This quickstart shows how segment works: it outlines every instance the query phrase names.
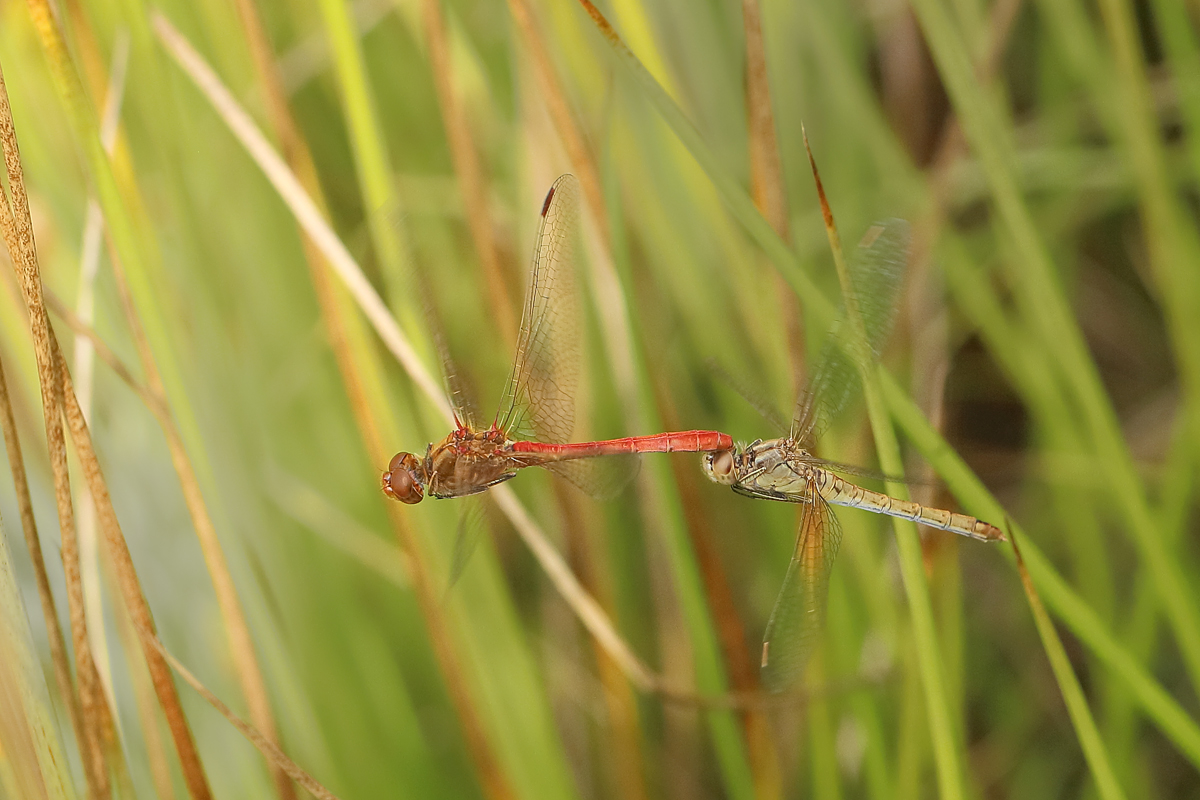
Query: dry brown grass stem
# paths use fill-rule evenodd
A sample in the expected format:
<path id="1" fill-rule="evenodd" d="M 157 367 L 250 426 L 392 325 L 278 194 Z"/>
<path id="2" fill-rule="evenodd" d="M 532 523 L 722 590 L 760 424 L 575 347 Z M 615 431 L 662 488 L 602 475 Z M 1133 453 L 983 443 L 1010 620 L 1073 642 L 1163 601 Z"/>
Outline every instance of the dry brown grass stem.
<path id="1" fill-rule="evenodd" d="M 745 82 L 751 194 L 757 207 L 783 241 L 790 242 L 789 211 L 781 157 L 777 140 L 763 30 L 761 6 L 757 0 L 742 0 L 746 60 Z M 798 311 L 798 299 L 786 280 L 760 256 L 760 275 L 774 284 L 780 304 L 780 315 L 784 322 L 794 393 L 799 391 L 804 380 L 805 338 Z"/>
<path id="2" fill-rule="evenodd" d="M 69 373 L 49 326 L 36 277 L 36 258 L 30 254 L 34 270 L 30 275 L 37 287 L 36 308 L 31 304 L 31 327 L 42 328 L 48 371 L 47 376 L 60 391 L 53 399 L 57 404 L 66 401 L 66 415 L 79 460 L 83 468 L 96 509 L 103 537 L 122 598 L 135 624 L 142 628 L 153 628 L 152 618 L 140 586 L 127 545 L 121 531 L 86 424 L 75 397 Z M 88 153 L 98 181 L 111 176 L 106 171 L 107 165 L 98 149 L 97 126 L 55 15 L 47 0 L 28 0 L 33 25 L 43 48 L 57 92 L 64 103 L 78 140 Z M 156 651 L 144 645 L 143 651 L 155 690 L 172 734 L 185 782 L 192 797 L 199 800 L 212 796 L 195 744 L 166 663 Z M 55 405 L 56 419 L 62 405 Z M 54 369 L 59 370 L 59 379 L 55 380 Z"/>
<path id="3" fill-rule="evenodd" d="M 253 722 L 274 743 L 279 742 L 269 696 L 247 620 L 222 546 L 201 490 L 196 472 L 170 410 L 165 389 L 131 295 L 117 254 L 111 251 L 110 260 L 128 328 L 135 343 L 146 378 L 151 407 L 160 424 L 182 492 L 213 586 L 219 609 L 228 637 L 233 664 Z M 268 762 L 282 800 L 294 799 L 295 793 L 285 775 L 276 776 L 276 765 Z"/>
<path id="4" fill-rule="evenodd" d="M 78 698 L 74 689 L 63 631 L 56 610 L 42 551 L 13 410 L 2 363 L 0 363 L 0 425 L 3 431 L 6 452 L 13 477 L 15 493 L 25 539 L 33 567 L 39 598 L 46 627 L 55 679 L 61 701 L 65 705 L 74 734 L 79 742 L 83 742 L 84 732 Z"/>
<path id="5" fill-rule="evenodd" d="M 155 630 L 152 615 L 141 588 L 127 543 L 121 530 L 93 444 L 87 424 L 77 400 L 67 364 L 56 341 L 52 340 L 53 350 L 61 373 L 66 417 L 75 449 L 91 493 L 109 559 L 126 607 L 135 626 L 140 631 Z M 187 719 L 184 713 L 167 664 L 157 650 L 143 639 L 142 648 L 155 690 L 172 734 L 191 796 L 196 800 L 212 798 Z"/>
<path id="6" fill-rule="evenodd" d="M 61 547 L 79 692 L 80 730 L 76 731 L 90 797 L 99 798 L 107 796 L 109 784 L 104 754 L 102 725 L 106 715 L 100 712 L 100 706 L 107 703 L 100 686 L 88 642 L 78 547 L 69 479 L 65 439 L 62 428 L 63 390 L 57 376 L 51 328 L 43 301 L 33 232 L 16 135 L 3 74 L 0 69 L 0 143 L 3 147 L 9 196 L 0 198 L 0 226 L 14 266 L 27 309 L 38 369 L 45 428 L 61 534 Z"/>
<path id="7" fill-rule="evenodd" d="M 114 609 L 119 640 L 126 658 L 143 742 L 154 788 L 156 800 L 174 800 L 176 795 L 169 761 L 170 757 L 169 747 L 165 740 L 152 681 L 145 659 L 140 656 L 141 646 L 140 639 L 128 612 L 123 605 L 118 603 Z"/>
<path id="8" fill-rule="evenodd" d="M 171 457 L 211 580 L 228 637 L 234 667 L 253 722 L 269 737 L 276 738 L 276 727 L 267 690 L 244 613 L 225 556 L 202 494 L 193 464 L 186 451 L 181 434 L 170 411 L 163 383 L 128 291 L 115 248 L 111 256 L 128 323 L 135 342 L 147 381 L 147 387 L 135 386 L 162 427 Z M 104 82 L 104 67 L 90 27 L 81 8 L 74 4 L 72 10 L 75 32 L 81 44 L 80 49 L 95 95 L 99 96 Z M 106 151 L 111 155 L 117 132 L 116 118 L 109 99 L 102 134 Z M 286 775 L 268 761 L 281 800 L 293 800 L 295 794 Z"/>
<path id="9" fill-rule="evenodd" d="M 111 369 L 147 406 L 157 416 L 166 413 L 166 408 L 147 386 L 138 380 L 129 368 L 112 350 L 93 328 L 81 319 L 76 312 L 52 291 L 46 288 L 44 295 L 47 307 L 64 321 L 76 336 L 87 341 L 95 351 L 95 355 Z"/>
<path id="10" fill-rule="evenodd" d="M 338 800 L 338 797 L 290 759 L 276 744 L 253 726 L 239 717 L 200 681 L 177 659 L 168 651 L 152 630 L 142 629 L 137 632 L 144 643 L 150 646 L 173 667 L 176 672 L 199 694 L 223 716 L 259 750 L 269 762 L 276 766 L 318 800 Z"/>
<path id="11" fill-rule="evenodd" d="M 488 290 L 488 303 L 497 326 L 509 347 L 515 346 L 517 325 L 502 266 L 495 243 L 486 179 L 473 141 L 464 109 L 456 87 L 441 4 L 441 0 L 421 0 L 428 56 L 452 159 L 466 215 L 468 226 L 480 263 Z"/>

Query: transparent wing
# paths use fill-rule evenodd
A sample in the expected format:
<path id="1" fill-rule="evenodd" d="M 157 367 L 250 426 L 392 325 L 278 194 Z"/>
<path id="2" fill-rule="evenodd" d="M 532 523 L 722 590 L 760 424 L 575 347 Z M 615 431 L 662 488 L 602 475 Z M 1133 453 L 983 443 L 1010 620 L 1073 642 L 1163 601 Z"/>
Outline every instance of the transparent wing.
<path id="1" fill-rule="evenodd" d="M 811 501 L 803 506 L 802 519 L 793 556 L 764 635 L 762 666 L 763 685 L 770 691 L 781 692 L 795 685 L 802 673 L 823 626 L 829 578 L 842 538 L 842 530 L 830 507 L 816 491 L 815 487 L 810 487 Z"/>
<path id="2" fill-rule="evenodd" d="M 879 356 L 892 329 L 909 250 L 910 228 L 905 220 L 893 219 L 876 223 L 863 238 L 849 266 L 850 281 L 863 321 L 869 346 L 875 358 Z M 844 308 L 826 338 L 810 376 L 808 387 L 798 398 L 792 423 L 791 438 L 802 445 L 811 445 L 824 431 L 832 420 L 860 390 L 861 380 L 857 367 L 843 348 L 843 337 L 848 336 Z"/>
<path id="3" fill-rule="evenodd" d="M 528 438 L 551 443 L 568 442 L 574 428 L 574 399 L 579 373 L 579 307 L 573 253 L 578 217 L 579 184 L 572 175 L 566 174 L 557 179 L 544 201 L 513 366 L 497 418 L 500 428 L 511 438 Z"/>
<path id="4" fill-rule="evenodd" d="M 402 291 L 416 294 L 425 327 L 436 349 L 442 371 L 445 391 L 459 425 L 476 430 L 476 423 L 479 418 L 473 396 L 468 390 L 449 352 L 445 330 L 435 297 L 435 293 L 426 273 L 414 266 L 416 262 L 411 256 L 408 260 L 410 267 L 405 270 L 402 282 Z M 393 203 L 376 213 L 379 219 L 372 221 L 396 230 L 402 230 L 406 223 L 397 204 Z"/>
<path id="5" fill-rule="evenodd" d="M 731 372 L 714 358 L 710 357 L 706 362 L 707 369 L 735 392 L 752 408 L 781 436 L 788 432 L 788 428 L 779 409 L 760 392 L 752 389 L 748 381 L 734 376 Z"/>
<path id="6" fill-rule="evenodd" d="M 610 500 L 617 496 L 636 476 L 640 470 L 641 458 L 634 454 L 620 454 L 591 458 L 548 463 L 541 465 L 546 468 L 596 500 Z"/>
<path id="7" fill-rule="evenodd" d="M 474 498 L 462 504 L 463 509 L 460 513 L 459 522 L 457 527 L 450 569 L 446 591 L 449 593 L 460 578 L 486 529 L 486 515 L 482 498 Z"/>
<path id="8" fill-rule="evenodd" d="M 478 412 L 472 394 L 468 391 L 449 353 L 442 328 L 440 324 L 431 324 L 429 329 L 437 349 L 442 368 L 445 390 L 457 422 L 460 426 L 477 431 Z M 429 313 L 428 318 L 433 319 L 435 314 Z"/>

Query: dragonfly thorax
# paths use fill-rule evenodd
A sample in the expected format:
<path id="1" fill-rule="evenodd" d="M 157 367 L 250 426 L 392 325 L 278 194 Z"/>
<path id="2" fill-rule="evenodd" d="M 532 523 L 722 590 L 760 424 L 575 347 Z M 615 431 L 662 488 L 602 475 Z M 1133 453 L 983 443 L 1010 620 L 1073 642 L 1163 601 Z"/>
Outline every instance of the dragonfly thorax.
<path id="1" fill-rule="evenodd" d="M 744 494 L 782 499 L 782 495 L 805 496 L 814 474 L 810 463 L 812 456 L 789 439 L 758 440 L 746 446 L 738 446 L 735 450 L 708 454 L 705 459 L 705 471 L 712 480 L 727 485 Z"/>
<path id="2" fill-rule="evenodd" d="M 437 444 L 431 445 L 424 462 L 424 468 L 428 477 L 426 484 L 428 494 L 440 498 L 462 496 L 479 492 L 514 476 L 517 464 L 511 454 L 511 443 L 500 429 L 492 427 L 481 431 L 459 428 Z"/>

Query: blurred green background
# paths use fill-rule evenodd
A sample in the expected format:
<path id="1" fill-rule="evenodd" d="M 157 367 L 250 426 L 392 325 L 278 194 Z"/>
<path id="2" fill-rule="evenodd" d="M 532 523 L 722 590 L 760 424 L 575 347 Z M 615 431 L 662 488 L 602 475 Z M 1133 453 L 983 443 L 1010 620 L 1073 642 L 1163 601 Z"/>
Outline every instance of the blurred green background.
<path id="1" fill-rule="evenodd" d="M 603 2 L 617 45 L 576 1 L 104 2 L 17 3 L 0 1 L 0 66 L 11 98 L 46 290 L 82 314 L 94 292 L 94 329 L 141 382 L 148 379 L 112 268 L 117 256 L 245 614 L 282 750 L 339 797 L 1200 798 L 1200 627 L 1194 493 L 1200 449 L 1200 243 L 1197 234 L 1200 80 L 1196 11 L 1179 0 L 828 2 Z M 915 498 L 1016 528 L 1068 658 L 1056 678 L 1007 547 L 893 527 L 870 513 L 838 511 L 846 536 L 832 578 L 826 632 L 798 697 L 769 699 L 742 712 L 641 690 L 594 642 L 505 517 L 489 503 L 485 536 L 462 577 L 447 591 L 458 506 L 447 500 L 404 509 L 383 499 L 378 476 L 391 454 L 443 438 L 447 425 L 365 321 L 256 162 L 151 27 L 157 11 L 181 32 L 306 183 L 431 372 L 438 368 L 424 306 L 431 307 L 465 382 L 489 417 L 507 373 L 541 199 L 556 175 L 574 171 L 584 185 L 585 234 L 577 261 L 586 309 L 576 440 L 705 427 L 745 441 L 779 434 L 711 370 L 713 360 L 780 410 L 788 410 L 832 317 L 838 286 L 804 149 L 803 122 L 848 249 L 877 218 L 910 219 L 915 239 L 883 386 Z M 596 502 L 542 474 L 522 474 L 508 484 L 603 607 L 628 646 L 672 687 L 709 696 L 755 692 L 760 639 L 795 540 L 796 508 L 742 498 L 703 479 L 697 455 L 649 456 L 634 484 L 613 501 Z M 164 645 L 240 717 L 251 715 L 215 590 L 158 420 L 104 363 L 95 363 L 90 422 L 114 504 Z M 6 672 L 24 676 L 24 704 L 0 706 L 0 797 L 23 797 L 21 736 L 36 742 L 45 797 L 87 795 L 80 754 L 57 686 L 12 482 L 0 481 L 3 535 L 22 605 L 3 608 L 33 660 L 1 647 Z M 116 712 L 119 745 L 109 759 L 115 797 L 189 796 L 95 532 L 78 512 L 96 663 Z M 53 491 L 26 308 L 7 264 L 0 286 L 0 343 L 60 619 L 68 622 Z M 260 754 L 185 683 L 176 681 L 214 797 L 286 797 Z M 857 402 L 821 442 L 822 457 L 881 468 L 864 405 Z M 96 159 L 97 122 L 127 53 L 112 167 Z M 82 270 L 88 200 L 98 194 L 110 228 L 94 279 Z M 62 317 L 51 315 L 79 386 L 88 361 Z M 58 27 L 68 58 L 55 61 L 34 18 Z M 64 104 L 64 68 L 79 77 L 79 106 Z"/>

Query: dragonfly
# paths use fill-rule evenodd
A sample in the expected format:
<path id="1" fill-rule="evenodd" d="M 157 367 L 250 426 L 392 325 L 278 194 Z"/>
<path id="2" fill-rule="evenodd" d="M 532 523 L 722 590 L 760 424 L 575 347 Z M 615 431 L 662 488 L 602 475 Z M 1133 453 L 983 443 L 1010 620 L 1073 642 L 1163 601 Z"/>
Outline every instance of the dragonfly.
<path id="1" fill-rule="evenodd" d="M 863 469 L 818 458 L 813 454 L 815 442 L 860 386 L 859 371 L 838 340 L 847 322 L 844 311 L 823 344 L 807 389 L 799 394 L 788 436 L 704 454 L 702 467 L 709 478 L 749 497 L 801 504 L 801 520 L 793 554 L 764 635 L 761 665 L 764 685 L 773 692 L 789 689 L 802 672 L 823 625 L 829 578 L 843 533 L 830 505 L 851 507 L 905 519 L 982 541 L 1004 541 L 1003 532 L 995 526 L 968 515 L 925 506 L 860 487 L 838 473 L 881 478 Z M 872 357 L 878 357 L 894 321 L 897 296 L 907 258 L 910 231 L 904 220 L 890 220 L 875 224 L 865 236 L 850 267 L 850 285 L 858 304 Z"/>
<path id="2" fill-rule="evenodd" d="M 489 427 L 477 426 L 451 364 L 443 351 L 443 365 L 456 428 L 438 443 L 429 443 L 423 456 L 410 452 L 397 452 L 380 478 L 385 496 L 412 505 L 426 497 L 455 498 L 478 494 L 515 476 L 523 467 L 538 466 L 555 473 L 594 496 L 604 497 L 635 473 L 632 469 L 609 470 L 602 476 L 587 462 L 601 456 L 626 456 L 654 452 L 700 452 L 731 449 L 731 436 L 715 431 L 692 430 L 587 442 L 569 442 L 574 429 L 575 401 L 580 365 L 580 321 L 573 253 L 579 210 L 579 183 L 570 173 L 556 179 L 543 202 L 514 360 L 498 411 Z"/>

